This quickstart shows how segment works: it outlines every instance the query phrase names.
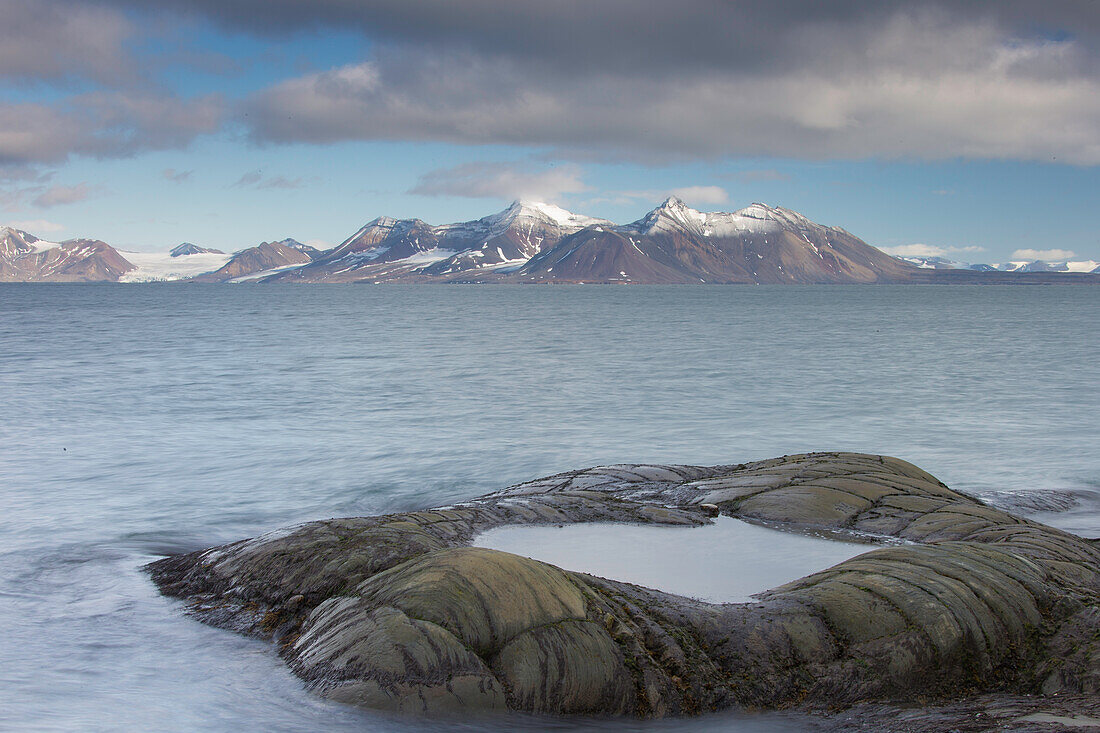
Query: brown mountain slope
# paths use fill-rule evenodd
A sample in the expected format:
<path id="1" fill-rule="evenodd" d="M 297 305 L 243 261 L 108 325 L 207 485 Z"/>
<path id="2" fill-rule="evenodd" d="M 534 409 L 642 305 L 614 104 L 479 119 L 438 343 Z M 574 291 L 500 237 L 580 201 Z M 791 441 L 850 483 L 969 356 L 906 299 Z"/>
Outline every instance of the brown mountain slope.
<path id="1" fill-rule="evenodd" d="M 576 215 L 551 205 L 516 201 L 505 211 L 473 221 L 434 226 L 419 219 L 398 220 L 384 216 L 373 220 L 340 245 L 316 258 L 310 265 L 273 276 L 270 280 L 311 282 L 443 281 L 496 279 L 499 267 L 518 267 L 541 250 L 554 245 L 566 236 L 594 224 L 611 224 L 602 220 Z"/>
<path id="2" fill-rule="evenodd" d="M 534 257 L 512 277 L 520 281 L 554 281 L 662 283 L 835 283 L 904 281 L 918 269 L 873 248 L 840 228 L 820 226 L 793 211 L 756 204 L 734 213 L 701 213 L 672 197 L 641 220 L 622 227 L 588 229 L 562 240 L 557 246 Z"/>
<path id="3" fill-rule="evenodd" d="M 117 282 L 122 275 L 134 269 L 133 265 L 111 246 L 99 240 L 76 239 L 57 244 L 42 241 L 24 232 L 6 227 L 0 229 L 0 282 Z"/>
<path id="4" fill-rule="evenodd" d="M 245 277 L 278 268 L 303 264 L 311 261 L 309 254 L 280 242 L 262 242 L 261 244 L 238 252 L 221 268 L 213 272 L 193 278 L 194 282 L 225 282 L 236 278 Z"/>

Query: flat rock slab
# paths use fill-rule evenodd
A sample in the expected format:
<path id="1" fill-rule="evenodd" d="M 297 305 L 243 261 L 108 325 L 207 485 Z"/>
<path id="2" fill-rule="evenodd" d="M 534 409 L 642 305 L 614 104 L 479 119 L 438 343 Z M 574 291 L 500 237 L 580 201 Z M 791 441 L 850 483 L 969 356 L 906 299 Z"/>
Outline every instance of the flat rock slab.
<path id="1" fill-rule="evenodd" d="M 615 465 L 570 472 L 518 485 L 454 507 L 373 517 L 329 520 L 152 563 L 148 570 L 164 594 L 189 601 L 189 611 L 207 623 L 273 639 L 289 666 L 321 696 L 361 706 L 419 715 L 510 710 L 550 714 L 656 717 L 699 714 L 728 708 L 842 710 L 869 722 L 904 712 L 916 730 L 930 729 L 986 695 L 996 695 L 1004 715 L 988 716 L 990 730 L 1075 728 L 1100 715 L 1100 548 L 1091 541 L 1002 511 L 952 490 L 921 469 L 895 458 L 851 453 L 813 453 L 736 465 L 702 466 Z M 500 526 L 605 522 L 691 526 L 707 524 L 719 513 L 783 530 L 853 539 L 871 535 L 898 541 L 766 592 L 750 603 L 712 604 L 565 569 L 508 553 L 469 546 L 475 535 Z"/>

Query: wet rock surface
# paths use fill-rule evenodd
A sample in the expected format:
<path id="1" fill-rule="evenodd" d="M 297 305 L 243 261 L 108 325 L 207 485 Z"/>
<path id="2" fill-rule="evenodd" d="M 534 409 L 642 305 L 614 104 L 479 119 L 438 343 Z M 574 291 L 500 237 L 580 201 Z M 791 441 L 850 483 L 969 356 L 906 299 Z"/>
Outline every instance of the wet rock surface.
<path id="1" fill-rule="evenodd" d="M 371 708 L 427 714 L 505 710 L 568 715 L 677 716 L 727 709 L 802 709 L 823 714 L 822 726 L 934 730 L 1066 730 L 1100 718 L 1100 548 L 1096 543 L 996 509 L 954 491 L 912 464 L 890 457 L 845 453 L 817 453 L 714 467 L 631 465 L 597 467 L 527 482 L 454 507 L 373 517 L 321 521 L 204 551 L 161 559 L 148 567 L 162 593 L 189 601 L 189 611 L 207 623 L 273 639 L 290 667 L 323 697 Z M 760 595 L 755 603 L 711 604 L 560 568 L 511 554 L 467 546 L 478 533 L 501 525 L 609 522 L 703 525 L 717 512 L 789 531 L 888 538 L 895 542 Z"/>

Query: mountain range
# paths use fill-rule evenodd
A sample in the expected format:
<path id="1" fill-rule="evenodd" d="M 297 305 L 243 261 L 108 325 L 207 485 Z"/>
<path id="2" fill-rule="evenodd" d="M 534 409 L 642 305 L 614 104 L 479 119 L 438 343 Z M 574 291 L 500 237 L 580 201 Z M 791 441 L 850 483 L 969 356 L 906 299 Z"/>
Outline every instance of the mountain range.
<path id="1" fill-rule="evenodd" d="M 502 212 L 467 222 L 433 226 L 419 219 L 375 218 L 336 247 L 322 251 L 292 239 L 267 242 L 229 254 L 185 242 L 165 254 L 121 251 L 95 239 L 48 242 L 12 227 L 0 227 L 0 281 L 226 282 L 373 283 L 789 283 L 855 283 L 1048 281 L 1052 272 L 1062 275 L 1054 280 L 1100 282 L 1100 275 L 1078 274 L 1084 262 L 1061 266 L 1042 263 L 1016 263 L 1019 267 L 968 265 L 935 258 L 893 258 L 839 227 L 820 225 L 792 210 L 756 203 L 734 212 L 699 212 L 672 196 L 639 220 L 623 225 L 570 212 L 551 204 L 517 201 Z"/>
<path id="2" fill-rule="evenodd" d="M 1071 260 L 1053 261 L 1031 260 L 1013 261 L 997 264 L 971 263 L 956 261 L 940 256 L 899 256 L 898 258 L 924 269 L 951 269 L 987 272 L 1050 273 L 1085 273 L 1100 274 L 1100 262 L 1092 260 Z"/>

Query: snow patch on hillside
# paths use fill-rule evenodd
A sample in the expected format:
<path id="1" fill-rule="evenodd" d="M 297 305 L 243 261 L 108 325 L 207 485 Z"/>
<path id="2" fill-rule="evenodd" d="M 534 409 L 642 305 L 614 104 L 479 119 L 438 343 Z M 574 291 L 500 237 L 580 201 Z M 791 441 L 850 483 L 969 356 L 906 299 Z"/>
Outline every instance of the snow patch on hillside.
<path id="1" fill-rule="evenodd" d="M 293 264 L 280 266 L 234 278 L 225 281 L 234 284 L 258 280 L 271 275 L 303 267 L 306 263 L 297 263 Z"/>
<path id="2" fill-rule="evenodd" d="M 48 251 L 48 250 L 61 247 L 62 243 L 51 242 L 40 239 L 30 243 L 34 248 L 34 253 L 40 253 Z"/>

